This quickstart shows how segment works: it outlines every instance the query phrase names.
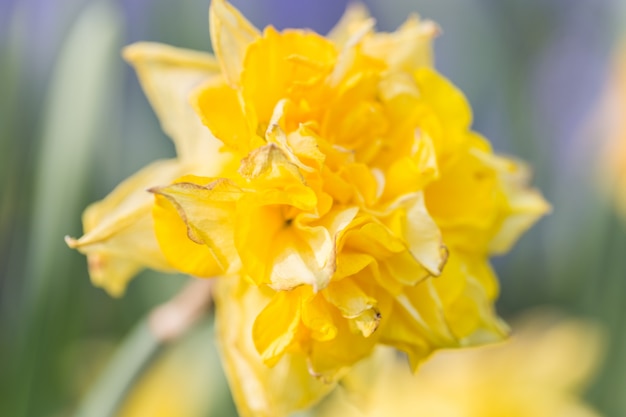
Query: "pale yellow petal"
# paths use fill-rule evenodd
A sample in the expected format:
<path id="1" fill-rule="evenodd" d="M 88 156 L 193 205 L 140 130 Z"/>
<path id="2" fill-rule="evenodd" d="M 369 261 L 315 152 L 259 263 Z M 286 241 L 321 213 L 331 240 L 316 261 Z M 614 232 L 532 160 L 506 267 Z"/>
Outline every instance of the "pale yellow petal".
<path id="1" fill-rule="evenodd" d="M 88 255 L 91 278 L 95 285 L 103 287 L 113 295 L 121 295 L 128 281 L 144 267 L 166 271 L 172 268 L 161 252 L 154 234 L 151 210 L 153 199 L 146 189 L 163 182 L 171 182 L 187 169 L 176 160 L 165 160 L 152 163 L 121 183 L 104 199 L 88 207 L 83 216 L 84 235 L 78 239 L 67 238 L 68 245 Z"/>
<path id="2" fill-rule="evenodd" d="M 508 252 L 521 235 L 543 216 L 551 210 L 550 206 L 538 191 L 529 187 L 530 177 L 530 170 L 524 163 L 495 155 L 488 155 L 483 153 L 482 156 L 498 173 L 505 204 L 502 215 L 503 219 L 489 246 L 489 251 L 494 254 L 500 254 Z"/>
<path id="3" fill-rule="evenodd" d="M 219 150 L 221 145 L 202 124 L 190 104 L 189 100 L 194 89 L 208 79 L 219 74 L 219 66 L 213 55 L 196 51 L 177 48 L 171 46 L 153 43 L 138 43 L 126 47 L 123 54 L 126 60 L 135 67 L 142 87 L 160 121 L 163 130 L 174 141 L 179 158 L 184 161 L 199 161 L 197 174 L 212 175 L 219 170 L 221 157 Z M 207 164 L 207 156 L 213 160 L 212 164 Z"/>
<path id="4" fill-rule="evenodd" d="M 344 317 L 349 318 L 355 318 L 366 311 L 374 308 L 377 304 L 376 300 L 367 294 L 353 279 L 343 279 L 331 283 L 323 292 L 324 297 L 332 304 L 336 306 L 341 312 Z"/>
<path id="5" fill-rule="evenodd" d="M 434 276 L 439 275 L 444 267 L 447 257 L 447 250 L 444 245 L 441 232 L 437 224 L 428 211 L 425 204 L 424 193 L 418 192 L 406 196 L 399 201 L 399 207 L 387 221 L 387 225 L 399 236 L 402 236 L 407 243 L 408 250 L 423 267 Z"/>
<path id="6" fill-rule="evenodd" d="M 326 37 L 335 43 L 340 48 L 347 44 L 352 37 L 370 19 L 370 13 L 366 5 L 360 2 L 352 1 L 348 3 L 348 4 L 344 13 L 340 19 L 327 35 Z"/>
<path id="7" fill-rule="evenodd" d="M 214 51 L 219 61 L 223 75 L 229 84 L 234 88 L 239 84 L 241 73 L 243 69 L 243 63 L 246 52 L 249 45 L 260 36 L 259 31 L 235 8 L 225 0 L 212 0 L 209 11 L 209 24 L 211 39 Z"/>
<path id="8" fill-rule="evenodd" d="M 364 53 L 385 61 L 389 66 L 392 71 L 403 71 L 410 72 L 421 67 L 430 67 L 433 65 L 432 42 L 434 38 L 439 32 L 438 26 L 433 21 L 421 21 L 418 16 L 412 15 L 397 31 L 390 33 L 377 33 L 369 37 L 366 37 L 363 43 L 363 49 Z"/>

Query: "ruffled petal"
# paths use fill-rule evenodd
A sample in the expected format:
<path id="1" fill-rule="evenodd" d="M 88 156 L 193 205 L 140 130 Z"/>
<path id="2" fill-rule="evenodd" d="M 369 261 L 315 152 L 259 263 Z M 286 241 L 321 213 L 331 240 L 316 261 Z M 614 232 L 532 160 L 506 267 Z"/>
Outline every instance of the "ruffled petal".
<path id="1" fill-rule="evenodd" d="M 311 104 L 323 103 L 324 90 L 322 82 L 331 69 L 337 54 L 333 44 L 317 34 L 301 31 L 287 31 L 280 33 L 269 26 L 257 41 L 250 45 L 246 54 L 244 69 L 241 80 L 243 97 L 254 109 L 264 131 L 271 119 L 275 105 L 282 99 L 287 98 L 296 103 L 300 103 L 302 99 Z M 300 117 L 303 122 L 311 116 L 304 108 Z M 257 70 L 263 68 L 262 72 Z"/>
<path id="2" fill-rule="evenodd" d="M 122 295 L 128 282 L 137 272 L 147 267 L 168 272 L 172 267 L 161 252 L 153 231 L 153 222 L 150 214 L 152 199 L 146 189 L 159 183 L 172 181 L 186 170 L 177 160 L 165 160 L 152 163 L 121 183 L 104 199 L 88 207 L 83 216 L 84 235 L 80 239 L 66 238 L 66 241 L 71 248 L 75 248 L 88 256 L 90 276 L 94 285 L 102 287 L 114 296 Z"/>
<path id="3" fill-rule="evenodd" d="M 218 343 L 225 369 L 239 413 L 243 417 L 281 417 L 286 416 L 297 410 L 305 409 L 318 401 L 335 387 L 335 383 L 322 380 L 311 376 L 305 356 L 286 352 L 273 367 L 268 367 L 262 360 L 256 348 L 252 337 L 254 324 L 258 316 L 272 298 L 273 292 L 249 285 L 244 280 L 232 277 L 220 281 L 216 287 L 215 296 L 217 308 L 216 320 Z M 292 319 L 281 310 L 277 319 L 284 320 Z M 269 323 L 270 329 L 274 323 Z"/>
<path id="4" fill-rule="evenodd" d="M 233 225 L 235 221 L 235 207 L 237 200 L 241 197 L 242 191 L 237 185 L 228 180 L 188 176 L 182 178 L 172 185 L 152 188 L 150 191 L 156 195 L 157 202 L 162 208 L 167 210 L 168 206 L 163 202 L 159 203 L 159 199 L 165 198 L 177 212 L 187 227 L 187 238 L 198 244 L 206 244 L 222 269 L 226 271 L 237 269 L 239 265 L 238 256 L 235 248 L 233 234 Z M 166 253 L 176 253 L 176 248 L 167 247 L 179 245 L 179 239 L 174 240 L 160 240 L 159 243 Z M 154 220 L 168 222 L 174 216 L 157 216 Z M 157 228 L 180 227 L 176 224 L 157 224 Z M 158 237 L 167 236 L 159 233 Z"/>

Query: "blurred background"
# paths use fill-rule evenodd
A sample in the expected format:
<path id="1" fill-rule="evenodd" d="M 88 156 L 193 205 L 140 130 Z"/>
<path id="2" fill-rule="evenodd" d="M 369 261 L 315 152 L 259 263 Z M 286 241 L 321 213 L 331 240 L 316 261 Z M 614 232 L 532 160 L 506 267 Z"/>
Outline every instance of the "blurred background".
<path id="1" fill-rule="evenodd" d="M 90 284 L 84 256 L 65 247 L 63 235 L 81 235 L 80 214 L 88 204 L 105 196 L 117 183 L 153 160 L 174 155 L 173 146 L 163 133 L 129 66 L 120 59 L 120 48 L 135 41 L 146 40 L 210 51 L 207 23 L 208 0 L 0 0 L 0 416 L 71 416 L 115 351 L 151 309 L 174 295 L 187 279 L 145 272 L 132 282 L 125 297 L 115 300 Z M 626 140 L 626 131 L 611 132 L 605 123 L 607 113 L 618 112 L 607 98 L 614 92 L 618 57 L 625 54 L 626 5 L 617 0 L 367 0 L 380 30 L 394 30 L 412 11 L 439 23 L 444 32 L 435 42 L 436 67 L 464 91 L 472 105 L 475 117 L 474 128 L 491 140 L 496 151 L 525 159 L 533 166 L 536 184 L 553 206 L 553 213 L 533 228 L 507 256 L 493 260 L 503 287 L 497 310 L 508 319 L 533 306 L 550 305 L 573 316 L 596 320 L 605 330 L 607 342 L 605 358 L 585 396 L 604 416 L 626 416 L 626 218 L 615 209 L 614 197 L 626 191 L 605 174 L 611 141 Z M 202 415 L 235 415 L 211 340 L 211 322 L 204 322 L 177 345 L 160 350 L 159 363 L 171 381 L 184 381 L 201 392 L 176 383 Z M 231 0 L 256 26 L 307 27 L 325 34 L 340 17 L 347 2 L 336 0 Z M 194 374 L 174 375 L 177 367 L 166 364 L 193 360 Z M 155 390 L 168 393 L 172 388 L 156 386 Z"/>

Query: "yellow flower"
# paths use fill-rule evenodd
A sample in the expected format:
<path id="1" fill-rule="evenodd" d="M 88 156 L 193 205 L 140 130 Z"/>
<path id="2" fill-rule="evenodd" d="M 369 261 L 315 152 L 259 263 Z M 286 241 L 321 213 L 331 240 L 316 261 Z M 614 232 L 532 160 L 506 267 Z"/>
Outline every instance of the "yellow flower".
<path id="1" fill-rule="evenodd" d="M 133 265 L 172 269 L 200 277 L 227 275 L 216 287 L 218 335 L 226 369 L 241 415 L 278 416 L 310 406 L 324 396 L 352 365 L 369 355 L 378 344 L 390 345 L 407 353 L 414 369 L 435 350 L 500 340 L 507 331 L 492 309 L 499 287 L 488 261 L 489 255 L 506 251 L 525 230 L 549 209 L 539 193 L 527 188 L 528 174 L 524 164 L 494 155 L 487 141 L 471 130 L 471 110 L 462 93 L 432 68 L 431 39 L 439 32 L 435 24 L 412 16 L 394 33 L 377 33 L 363 6 L 352 7 L 327 38 L 304 30 L 257 30 L 225 0 L 214 0 L 209 12 L 215 62 L 207 56 L 147 44 L 131 46 L 142 82 L 164 127 L 179 145 L 179 158 L 171 163 L 178 174 L 152 173 L 143 182 L 132 178 L 120 197 L 105 199 L 92 228 L 86 221 L 86 236 L 70 243 L 91 255 L 115 253 L 116 260 L 133 260 Z M 140 233 L 125 225 L 124 209 L 132 211 L 135 223 L 148 225 Z M 155 195 L 151 219 L 145 219 L 148 205 L 139 190 L 147 188 Z M 102 286 L 124 285 L 133 270 L 122 276 L 103 278 Z"/>
<path id="2" fill-rule="evenodd" d="M 362 362 L 345 378 L 342 389 L 338 389 L 327 403 L 322 406 L 316 416 L 367 417 L 408 416 L 439 417 L 566 417 L 599 417 L 597 413 L 583 403 L 579 396 L 597 364 L 600 356 L 601 339 L 598 329 L 586 322 L 549 318 L 542 312 L 528 318 L 517 327 L 510 341 L 503 344 L 459 351 L 439 352 L 414 375 L 409 372 L 403 360 L 389 350 L 379 350 L 372 359 Z"/>
<path id="3" fill-rule="evenodd" d="M 507 330 L 494 313 L 492 304 L 498 293 L 497 282 L 487 260 L 490 254 L 506 252 L 522 232 L 549 209 L 538 192 L 527 189 L 528 174 L 524 164 L 494 155 L 488 143 L 470 129 L 471 111 L 463 95 L 431 67 L 430 46 L 437 26 L 412 16 L 395 34 L 373 33 L 372 22 L 360 13 L 349 12 L 333 33 L 336 41 L 307 31 L 266 29 L 261 33 L 224 0 L 213 1 L 210 16 L 213 45 L 223 76 L 212 78 L 195 91 L 192 102 L 203 123 L 242 161 L 239 169 L 211 177 L 185 176 L 169 185 L 153 188 L 157 202 L 154 211 L 156 236 L 168 261 L 179 269 L 206 259 L 206 247 L 228 275 L 241 276 L 245 283 L 220 285 L 218 304 L 223 340 L 249 336 L 228 322 L 223 311 L 249 297 L 246 307 L 230 312 L 228 320 L 239 314 L 254 344 L 221 346 L 235 387 L 256 379 L 260 388 L 238 395 L 251 414 L 272 415 L 271 399 L 262 408 L 253 408 L 260 389 L 271 390 L 272 372 L 262 367 L 248 369 L 258 353 L 266 366 L 285 368 L 285 363 L 305 360 L 307 373 L 331 384 L 352 365 L 367 356 L 377 344 L 391 345 L 408 353 L 414 368 L 437 348 L 465 346 L 501 339 Z M 311 388 L 308 398 L 283 399 L 284 412 L 316 400 L 321 389 Z M 300 387 L 313 383 L 302 365 L 293 365 L 286 374 L 303 382 Z M 181 246 L 190 240 L 197 244 L 197 251 Z"/>
<path id="4" fill-rule="evenodd" d="M 614 55 L 612 66 L 605 91 L 597 106 L 598 110 L 592 120 L 592 126 L 598 129 L 593 136 L 594 140 L 593 145 L 585 143 L 585 148 L 581 147 L 580 152 L 594 151 L 599 154 L 598 162 L 599 172 L 599 188 L 614 202 L 619 214 L 626 219 L 626 124 L 624 116 L 626 112 L 626 50 L 622 43 Z M 605 139 L 600 143 L 601 148 L 597 150 L 598 143 L 595 139 L 599 135 Z"/>

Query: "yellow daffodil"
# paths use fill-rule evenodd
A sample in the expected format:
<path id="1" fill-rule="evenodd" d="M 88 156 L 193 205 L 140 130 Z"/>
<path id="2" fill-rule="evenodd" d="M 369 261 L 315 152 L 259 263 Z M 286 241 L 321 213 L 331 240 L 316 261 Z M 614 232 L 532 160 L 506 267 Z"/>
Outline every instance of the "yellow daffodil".
<path id="1" fill-rule="evenodd" d="M 226 369 L 242 416 L 279 416 L 310 405 L 324 396 L 352 365 L 369 355 L 378 344 L 390 345 L 407 353 L 414 369 L 435 350 L 446 347 L 459 347 L 501 339 L 507 331 L 492 309 L 499 289 L 488 256 L 506 251 L 525 230 L 549 209 L 539 193 L 527 188 L 528 172 L 522 163 L 494 155 L 487 141 L 471 130 L 471 110 L 462 93 L 432 68 L 432 39 L 439 31 L 435 24 L 412 16 L 394 33 L 377 33 L 363 6 L 352 7 L 327 38 L 305 30 L 258 30 L 225 0 L 213 0 L 209 15 L 215 61 L 204 55 L 143 44 L 127 50 L 164 128 L 176 141 L 180 157 L 172 163 L 179 176 L 159 172 L 140 182 L 133 177 L 122 196 L 133 195 L 148 187 L 155 197 L 151 220 L 146 218 L 147 204 L 143 195 L 140 204 L 118 198 L 104 207 L 82 239 L 68 242 L 88 253 L 114 253 L 143 266 L 172 269 L 199 277 L 226 276 L 216 287 L 218 332 Z M 124 226 L 119 207 L 128 207 L 145 228 L 141 234 Z M 150 257 L 131 249 L 131 241 L 150 249 Z M 104 285 L 128 280 L 131 270 L 122 279 L 109 277 Z M 108 240 L 91 231 L 101 229 Z"/>
<path id="2" fill-rule="evenodd" d="M 596 417 L 600 416 L 581 400 L 580 395 L 598 362 L 601 344 L 599 329 L 586 322 L 549 318 L 542 312 L 524 320 L 517 328 L 510 341 L 502 344 L 458 351 L 439 352 L 414 375 L 410 373 L 402 359 L 389 350 L 380 350 L 372 358 L 356 366 L 343 382 L 344 388 L 338 389 L 316 415 L 321 416 L 364 417 L 410 416 L 437 417 L 566 417 Z"/>
<path id="3" fill-rule="evenodd" d="M 592 137 L 601 136 L 605 139 L 601 143 L 602 148 L 598 150 L 592 147 L 598 145 L 598 141 L 587 143 L 585 148 L 581 148 L 581 153 L 590 150 L 599 155 L 599 183 L 600 187 L 610 199 L 614 201 L 617 209 L 622 218 L 626 218 L 626 122 L 624 116 L 626 112 L 626 49 L 622 43 L 618 51 L 614 54 L 613 63 L 606 88 L 598 106 L 598 110 L 592 120 L 592 124 L 598 133 Z"/>
<path id="4" fill-rule="evenodd" d="M 488 255 L 508 250 L 518 236 L 549 208 L 538 193 L 526 188 L 528 177 L 524 164 L 494 155 L 487 142 L 470 130 L 471 110 L 461 93 L 431 67 L 430 43 L 438 28 L 413 16 L 394 34 L 373 33 L 371 20 L 352 10 L 333 32 L 336 42 L 311 32 L 292 30 L 278 32 L 270 26 L 260 33 L 228 3 L 214 0 L 210 13 L 212 40 L 223 78 L 213 77 L 195 91 L 192 102 L 201 120 L 226 147 L 241 159 L 240 170 L 213 177 L 186 176 L 167 186 L 153 188 L 157 203 L 154 210 L 157 238 L 168 261 L 180 269 L 206 260 L 206 247 L 227 274 L 241 276 L 246 282 L 228 300 L 248 297 L 245 292 L 261 292 L 265 295 L 238 314 L 251 314 L 247 320 L 256 352 L 247 352 L 249 361 L 256 353 L 270 368 L 299 355 L 306 360 L 308 374 L 330 383 L 382 342 L 408 352 L 414 368 L 435 349 L 470 345 L 503 338 L 507 330 L 493 313 L 492 303 L 497 295 L 497 282 L 488 263 Z M 238 373 L 241 367 L 231 366 L 234 385 L 254 377 L 267 385 L 267 376 Z M 198 243 L 197 250 L 181 249 L 183 240 Z M 250 403 L 253 395 L 241 395 Z M 224 345 L 225 357 L 232 347 Z M 299 398 L 292 406 L 303 406 Z"/>

